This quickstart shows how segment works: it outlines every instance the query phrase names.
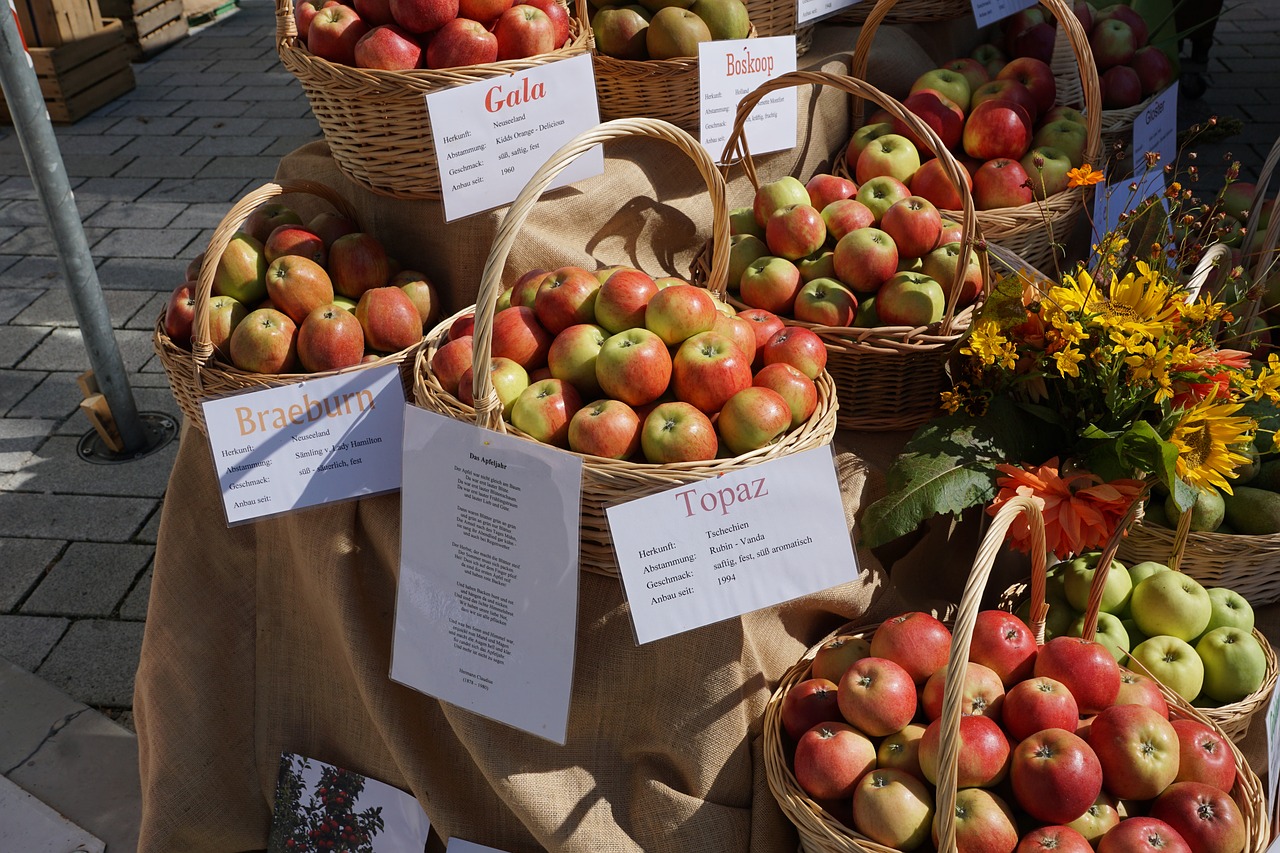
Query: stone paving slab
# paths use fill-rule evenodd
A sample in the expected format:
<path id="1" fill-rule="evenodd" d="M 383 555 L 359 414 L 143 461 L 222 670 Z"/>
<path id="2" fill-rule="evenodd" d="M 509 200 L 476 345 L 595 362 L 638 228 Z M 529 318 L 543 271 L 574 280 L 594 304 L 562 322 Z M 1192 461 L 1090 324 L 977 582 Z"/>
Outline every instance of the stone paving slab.
<path id="1" fill-rule="evenodd" d="M 78 328 L 55 328 L 41 340 L 39 344 L 21 363 L 23 369 L 55 371 L 84 371 L 89 365 L 81 333 Z M 115 336 L 127 371 L 134 371 L 141 367 L 153 353 L 151 335 L 141 331 L 115 330 Z M 10 327 L 1 331 L 29 331 L 21 327 Z"/>
<path id="2" fill-rule="evenodd" d="M 32 371 L 0 370 L 0 415 L 6 414 L 39 384 L 46 374 Z"/>
<path id="3" fill-rule="evenodd" d="M 233 202 L 242 196 L 248 187 L 255 183 L 242 178 L 204 178 L 198 179 L 164 178 L 156 181 L 153 187 L 142 196 L 146 199 L 192 202 L 218 200 Z"/>
<path id="4" fill-rule="evenodd" d="M 126 597 L 120 607 L 119 614 L 122 619 L 142 621 L 146 618 L 149 600 L 153 572 L 153 568 L 149 566 L 146 571 Z"/>
<path id="5" fill-rule="evenodd" d="M 163 500 L 161 502 L 143 528 L 134 538 L 136 542 L 153 545 L 157 544 L 158 538 L 158 533 L 162 516 Z M 148 585 L 150 582 L 150 569 L 146 579 Z"/>
<path id="6" fill-rule="evenodd" d="M 62 287 L 48 289 L 12 319 L 12 323 L 18 325 L 57 326 L 78 326 L 70 294 L 67 289 Z M 127 322 L 154 293 L 150 291 L 111 290 L 102 292 L 113 327 L 122 328 Z M 5 295 L 14 291 L 0 292 L 0 305 L 3 305 Z"/>
<path id="7" fill-rule="evenodd" d="M 58 253 L 51 231 L 43 225 L 21 228 L 15 235 L 0 244 L 0 254 L 41 255 L 56 257 Z M 100 240 L 109 233 L 111 229 L 84 227 L 84 235 L 90 249 Z"/>
<path id="8" fill-rule="evenodd" d="M 29 671 L 36 671 L 67 631 L 72 620 L 58 616 L 0 615 L 0 656 Z"/>
<path id="9" fill-rule="evenodd" d="M 47 257 L 30 257 L 14 255 L 0 255 L 0 267 L 4 267 L 0 282 L 0 289 L 45 289 L 55 286 L 61 286 L 63 273 L 62 265 L 58 259 Z"/>
<path id="10" fill-rule="evenodd" d="M 132 705 L 134 678 L 139 658 L 144 626 L 143 622 L 133 622 L 87 619 L 73 622 L 64 637 L 35 673 L 78 700 L 92 706 L 127 707 Z"/>
<path id="11" fill-rule="evenodd" d="M 33 462 L 33 452 L 43 444 L 56 425 L 53 420 L 29 419 L 9 417 L 0 420 L 0 471 L 7 472 L 19 471 L 23 466 Z"/>
<path id="12" fill-rule="evenodd" d="M 47 225 L 47 219 L 44 207 L 40 202 L 31 200 L 12 200 L 0 207 L 0 225 L 26 227 Z M 75 199 L 77 210 L 82 220 L 87 220 L 107 202 L 99 199 L 81 197 L 77 195 Z"/>
<path id="13" fill-rule="evenodd" d="M 177 450 L 177 442 L 172 442 L 152 454 L 125 464 L 94 464 L 81 459 L 77 453 L 78 438 L 71 436 L 53 436 L 43 443 L 10 482 L 10 488 L 30 492 L 54 492 L 68 494 L 160 498 L 164 493 Z"/>
<path id="14" fill-rule="evenodd" d="M 189 257 L 194 255 L 189 246 L 178 258 L 109 258 L 103 261 L 97 271 L 100 284 L 105 289 L 144 289 L 169 293 L 185 279 L 185 267 Z"/>
<path id="15" fill-rule="evenodd" d="M 0 537 L 36 537 L 82 541 L 129 542 L 150 516 L 157 504 L 154 498 L 91 496 L 76 494 L 49 494 L 13 491 L 17 475 L 12 475 L 0 485 Z"/>
<path id="16" fill-rule="evenodd" d="M 39 289 L 15 289 L 0 290 L 0 324 L 8 323 L 40 297 L 46 291 Z"/>
<path id="17" fill-rule="evenodd" d="M 114 228 L 94 245 L 93 252 L 95 257 L 171 258 L 179 256 L 193 240 L 199 236 L 198 230 L 177 228 L 154 229 L 132 228 Z"/>
<path id="18" fill-rule="evenodd" d="M 0 540 L 0 564 L 5 568 L 0 574 L 0 612 L 12 611 L 35 587 L 39 580 L 67 545 L 65 541 L 42 539 L 6 538 Z M 8 657 L 0 651 L 0 657 Z"/>
<path id="19" fill-rule="evenodd" d="M 113 614 L 149 564 L 154 553 L 154 547 L 141 544 L 76 543 L 71 544 L 22 605 L 20 612 L 25 615 L 61 615 L 75 617 L 108 617 Z"/>
<path id="20" fill-rule="evenodd" d="M 49 330 L 44 328 L 0 327 L 0 368 L 9 368 L 13 367 L 30 353 L 34 351 L 41 341 L 49 334 Z"/>
<path id="21" fill-rule="evenodd" d="M 149 298 L 139 309 L 124 325 L 125 329 L 154 330 L 157 318 L 165 311 L 169 298 L 169 294 L 162 292 L 149 292 Z"/>
<path id="22" fill-rule="evenodd" d="M 53 730 L 69 719 L 88 710 L 83 704 L 7 660 L 0 659 L 0 720 L 4 721 L 4 737 L 0 737 L 0 775 L 8 775 L 18 769 L 37 752 Z"/>

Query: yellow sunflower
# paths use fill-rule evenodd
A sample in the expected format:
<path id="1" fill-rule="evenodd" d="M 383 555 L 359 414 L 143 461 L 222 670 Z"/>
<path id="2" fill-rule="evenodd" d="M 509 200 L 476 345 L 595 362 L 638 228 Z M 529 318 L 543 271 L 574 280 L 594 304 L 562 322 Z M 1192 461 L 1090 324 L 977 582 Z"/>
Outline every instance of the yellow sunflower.
<path id="1" fill-rule="evenodd" d="M 1176 466 L 1178 476 L 1190 485 L 1203 489 L 1213 486 L 1228 493 L 1232 492 L 1228 475 L 1249 460 L 1231 448 L 1249 443 L 1255 424 L 1251 418 L 1234 414 L 1242 408 L 1242 404 L 1217 401 L 1211 397 L 1186 410 L 1169 439 L 1178 451 Z"/>

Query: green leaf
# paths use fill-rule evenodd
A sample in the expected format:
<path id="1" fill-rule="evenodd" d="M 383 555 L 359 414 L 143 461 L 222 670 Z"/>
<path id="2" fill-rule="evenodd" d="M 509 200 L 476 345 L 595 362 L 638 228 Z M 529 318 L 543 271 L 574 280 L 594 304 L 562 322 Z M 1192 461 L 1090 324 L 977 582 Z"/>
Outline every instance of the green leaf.
<path id="1" fill-rule="evenodd" d="M 1048 454 L 1044 426 L 1012 403 L 997 398 L 983 418 L 957 414 L 938 418 L 920 428 L 887 473 L 888 494 L 865 509 L 860 525 L 861 541 L 869 547 L 878 547 L 912 531 L 934 515 L 957 514 L 967 508 L 987 502 L 996 494 L 995 467 L 996 463 L 1041 462 Z"/>

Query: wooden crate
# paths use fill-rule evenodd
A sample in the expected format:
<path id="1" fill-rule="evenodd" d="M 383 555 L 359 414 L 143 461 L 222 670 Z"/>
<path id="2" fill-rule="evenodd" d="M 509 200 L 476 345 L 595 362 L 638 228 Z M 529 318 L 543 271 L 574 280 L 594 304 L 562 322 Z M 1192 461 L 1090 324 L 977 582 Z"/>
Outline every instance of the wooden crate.
<path id="1" fill-rule="evenodd" d="M 53 48 L 31 47 L 29 51 L 51 120 L 57 123 L 72 123 L 134 88 L 135 82 L 130 63 L 130 47 L 125 38 L 124 27 L 118 19 L 107 19 L 95 34 Z M 5 122 L 10 120 L 7 108 L 2 111 Z"/>
<path id="2" fill-rule="evenodd" d="M 104 14 L 119 18 L 123 22 L 126 38 L 132 46 L 132 59 L 148 57 L 186 36 L 187 26 L 183 0 L 99 0 Z"/>
<path id="3" fill-rule="evenodd" d="M 98 0 L 15 0 L 18 21 L 27 46 L 54 47 L 92 36 L 100 29 L 103 16 Z"/>

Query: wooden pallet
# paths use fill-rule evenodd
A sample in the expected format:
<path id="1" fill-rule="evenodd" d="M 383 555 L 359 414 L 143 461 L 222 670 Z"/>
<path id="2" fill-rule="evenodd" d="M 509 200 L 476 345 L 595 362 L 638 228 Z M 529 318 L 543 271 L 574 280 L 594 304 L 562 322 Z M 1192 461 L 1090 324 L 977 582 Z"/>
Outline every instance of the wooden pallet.
<path id="1" fill-rule="evenodd" d="M 97 0 L 102 6 L 104 14 L 120 18 L 124 26 L 126 38 L 132 45 L 132 59 L 148 58 L 186 36 L 188 30 L 183 0 Z"/>
<path id="2" fill-rule="evenodd" d="M 140 57 L 144 59 L 150 58 L 188 35 L 189 29 L 188 23 L 185 17 L 181 17 L 165 24 L 143 36 L 138 37 L 137 52 L 135 58 Z"/>
<path id="3" fill-rule="evenodd" d="M 31 47 L 29 52 L 51 120 L 57 123 L 72 123 L 134 88 L 135 82 L 130 63 L 130 47 L 125 38 L 124 27 L 118 19 L 107 19 L 94 35 L 51 48 Z M 12 121 L 5 107 L 2 116 L 5 122 Z"/>
<path id="4" fill-rule="evenodd" d="M 54 47 L 94 35 L 100 29 L 103 16 L 98 0 L 14 0 L 19 26 L 28 47 Z"/>

